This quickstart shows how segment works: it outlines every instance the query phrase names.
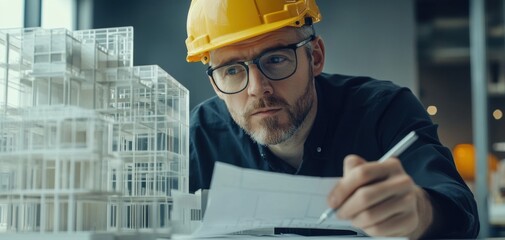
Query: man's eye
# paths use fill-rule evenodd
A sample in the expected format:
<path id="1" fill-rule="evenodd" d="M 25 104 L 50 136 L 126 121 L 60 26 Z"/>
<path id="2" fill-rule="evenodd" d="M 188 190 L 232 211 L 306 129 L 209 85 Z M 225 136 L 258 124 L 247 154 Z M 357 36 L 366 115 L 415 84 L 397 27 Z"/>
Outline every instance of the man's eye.
<path id="1" fill-rule="evenodd" d="M 242 71 L 243 68 L 241 67 L 235 66 L 231 66 L 225 69 L 225 75 L 232 76 L 238 74 Z"/>
<path id="2" fill-rule="evenodd" d="M 276 55 L 274 56 L 270 56 L 268 59 L 267 63 L 270 64 L 274 64 L 281 63 L 287 60 L 288 59 L 284 56 L 280 55 Z"/>

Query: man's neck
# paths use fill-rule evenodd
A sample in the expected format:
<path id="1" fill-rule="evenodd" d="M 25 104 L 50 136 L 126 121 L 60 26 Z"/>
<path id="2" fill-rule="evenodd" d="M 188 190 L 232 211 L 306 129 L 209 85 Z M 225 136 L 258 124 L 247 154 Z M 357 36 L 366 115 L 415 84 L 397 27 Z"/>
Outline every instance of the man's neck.
<path id="1" fill-rule="evenodd" d="M 300 127 L 297 131 L 291 138 L 284 142 L 276 145 L 269 145 L 268 147 L 272 152 L 275 155 L 287 163 L 291 166 L 297 169 L 299 168 L 301 164 L 303 159 L 304 147 L 305 142 L 309 134 L 314 123 L 317 111 L 317 96 L 314 100 L 313 105 L 309 113 Z"/>

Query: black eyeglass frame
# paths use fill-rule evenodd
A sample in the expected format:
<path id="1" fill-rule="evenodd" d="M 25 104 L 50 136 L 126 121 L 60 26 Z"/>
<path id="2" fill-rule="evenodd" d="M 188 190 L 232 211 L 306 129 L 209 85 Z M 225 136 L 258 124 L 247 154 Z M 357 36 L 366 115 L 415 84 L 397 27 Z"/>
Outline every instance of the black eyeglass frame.
<path id="1" fill-rule="evenodd" d="M 299 48 L 316 39 L 315 33 L 307 38 L 297 43 L 292 44 L 271 49 L 268 50 L 262 53 L 254 59 L 246 61 L 241 61 L 230 63 L 215 67 L 209 66 L 206 71 L 207 75 L 211 78 L 214 84 L 221 93 L 228 94 L 235 94 L 241 92 L 246 89 L 249 83 L 249 69 L 248 65 L 252 63 L 256 65 L 262 74 L 269 79 L 273 81 L 279 81 L 288 78 L 294 74 L 297 70 L 298 61 L 297 56 L 296 50 Z M 259 62 L 260 58 L 269 53 L 275 51 L 281 50 L 282 49 L 290 49 L 294 50 L 296 62 L 296 66 L 292 73 L 284 77 L 276 79 L 273 79 L 269 77 L 264 73 L 262 68 Z M 236 64 L 242 65 L 246 70 L 247 79 L 246 77 L 246 83 L 243 88 L 237 91 L 231 92 L 226 92 L 220 89 L 213 76 L 213 72 L 217 69 Z"/>

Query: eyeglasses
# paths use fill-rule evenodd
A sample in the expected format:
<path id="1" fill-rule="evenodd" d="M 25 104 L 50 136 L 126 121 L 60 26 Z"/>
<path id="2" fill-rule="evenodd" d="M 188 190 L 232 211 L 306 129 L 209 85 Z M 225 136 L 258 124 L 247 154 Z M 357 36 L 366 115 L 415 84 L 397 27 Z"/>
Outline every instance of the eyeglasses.
<path id="1" fill-rule="evenodd" d="M 296 50 L 300 47 L 315 39 L 315 35 L 311 35 L 310 37 L 299 42 L 285 46 L 269 50 L 262 53 L 254 59 L 247 61 L 236 62 L 216 67 L 215 68 L 209 67 L 206 72 L 211 78 L 218 90 L 226 94 L 233 94 L 241 92 L 248 86 L 249 80 L 249 69 L 248 65 L 255 64 L 264 76 L 271 80 L 276 81 L 286 79 L 295 73 L 297 69 L 297 57 Z"/>

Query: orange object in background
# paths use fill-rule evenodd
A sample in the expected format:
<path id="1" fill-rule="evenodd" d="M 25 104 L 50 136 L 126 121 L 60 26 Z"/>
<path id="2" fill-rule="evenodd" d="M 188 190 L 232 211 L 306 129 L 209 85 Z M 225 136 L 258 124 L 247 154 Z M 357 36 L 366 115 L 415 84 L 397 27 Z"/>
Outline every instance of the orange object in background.
<path id="1" fill-rule="evenodd" d="M 458 171 L 464 180 L 469 181 L 474 181 L 475 177 L 475 160 L 476 156 L 475 149 L 473 144 L 457 144 L 453 150 L 454 160 Z M 490 173 L 497 170 L 498 162 L 498 158 L 492 154 L 488 154 L 488 170 Z"/>

